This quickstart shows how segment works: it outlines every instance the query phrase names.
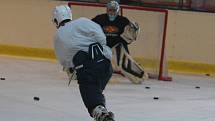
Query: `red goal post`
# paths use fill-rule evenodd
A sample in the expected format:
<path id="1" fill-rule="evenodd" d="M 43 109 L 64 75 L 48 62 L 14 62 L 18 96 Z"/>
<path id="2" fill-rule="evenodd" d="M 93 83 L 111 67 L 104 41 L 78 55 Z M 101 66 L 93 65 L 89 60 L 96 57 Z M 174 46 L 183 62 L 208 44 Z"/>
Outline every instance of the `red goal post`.
<path id="1" fill-rule="evenodd" d="M 171 81 L 173 79 L 172 78 L 168 76 L 168 71 L 166 55 L 166 36 L 167 26 L 168 14 L 168 10 L 164 9 L 156 8 L 150 8 L 134 6 L 120 5 L 120 15 L 125 16 L 129 18 L 129 20 L 135 21 L 139 24 L 141 29 L 140 34 L 137 41 L 131 44 L 129 48 L 131 51 L 132 56 L 136 58 L 141 65 L 149 72 L 149 76 L 152 78 L 156 78 L 159 80 L 167 81 Z M 69 2 L 68 5 L 73 8 L 72 9 L 73 13 L 73 18 L 86 17 L 91 19 L 92 18 L 99 14 L 105 13 L 106 11 L 106 4 L 95 3 L 77 2 Z"/>

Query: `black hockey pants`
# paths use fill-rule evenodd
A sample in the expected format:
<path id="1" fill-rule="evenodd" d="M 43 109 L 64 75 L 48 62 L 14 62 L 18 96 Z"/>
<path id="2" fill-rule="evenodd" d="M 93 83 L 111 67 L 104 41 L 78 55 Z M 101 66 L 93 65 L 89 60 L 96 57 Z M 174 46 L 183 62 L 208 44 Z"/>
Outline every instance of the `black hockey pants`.
<path id="1" fill-rule="evenodd" d="M 105 106 L 105 98 L 103 94 L 103 89 L 104 91 L 105 87 L 112 75 L 112 68 L 110 60 L 107 59 L 103 56 L 102 58 L 96 59 L 94 60 L 89 57 L 89 54 L 83 51 L 79 51 L 75 56 L 74 55 L 73 62 L 77 68 L 76 70 L 77 72 L 77 78 L 82 99 L 88 111 L 91 116 L 93 115 L 91 114 L 93 110 L 96 106 L 101 105 Z"/>

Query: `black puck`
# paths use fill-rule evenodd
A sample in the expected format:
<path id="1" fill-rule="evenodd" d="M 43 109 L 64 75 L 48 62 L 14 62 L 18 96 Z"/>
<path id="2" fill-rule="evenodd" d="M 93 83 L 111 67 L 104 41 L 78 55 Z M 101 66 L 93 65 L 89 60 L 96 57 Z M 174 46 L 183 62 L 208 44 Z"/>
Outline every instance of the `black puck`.
<path id="1" fill-rule="evenodd" d="M 146 86 L 145 89 L 150 89 L 150 87 Z"/>
<path id="2" fill-rule="evenodd" d="M 1 77 L 0 80 L 5 80 L 5 78 L 3 77 Z"/>
<path id="3" fill-rule="evenodd" d="M 197 89 L 200 89 L 200 87 L 198 86 L 194 87 Z"/>
<path id="4" fill-rule="evenodd" d="M 39 101 L 41 99 L 39 97 L 35 97 L 33 98 L 35 101 Z"/>
<path id="5" fill-rule="evenodd" d="M 159 99 L 159 97 L 155 97 L 152 99 L 157 100 Z"/>
<path id="6" fill-rule="evenodd" d="M 211 75 L 207 73 L 207 74 L 204 75 L 209 76 Z"/>

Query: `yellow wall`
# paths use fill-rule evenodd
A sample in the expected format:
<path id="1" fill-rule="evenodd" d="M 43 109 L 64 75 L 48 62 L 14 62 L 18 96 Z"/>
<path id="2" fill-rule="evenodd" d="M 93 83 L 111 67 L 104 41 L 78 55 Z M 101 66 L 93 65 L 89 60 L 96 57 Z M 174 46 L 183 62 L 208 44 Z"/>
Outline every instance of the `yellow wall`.
<path id="1" fill-rule="evenodd" d="M 52 48 L 52 41 L 55 28 L 53 26 L 51 22 L 52 15 L 52 11 L 53 7 L 63 2 L 58 2 L 50 0 L 1 0 L 0 3 L 0 19 L 1 17 L 0 24 L 0 44 L 12 44 L 31 47 L 48 48 Z"/>
<path id="2" fill-rule="evenodd" d="M 168 50 L 168 54 L 171 59 L 181 60 L 192 61 L 208 63 L 215 64 L 215 58 L 214 54 L 215 48 L 215 13 L 192 12 L 178 11 L 169 11 L 168 29 L 167 34 Z"/>
<path id="3" fill-rule="evenodd" d="M 0 53 L 4 53 L 2 50 L 11 46 L 3 46 L 6 45 L 11 45 L 38 48 L 45 48 L 50 50 L 48 52 L 50 55 L 49 57 L 53 58 L 53 54 L 50 53 L 53 47 L 53 39 L 55 28 L 51 22 L 52 14 L 52 9 L 57 5 L 61 4 L 65 4 L 65 2 L 56 1 L 50 0 L 21 0 L 17 1 L 13 0 L 0 0 L 0 13 L 1 17 L 0 26 Z M 214 31 L 215 25 L 215 14 L 213 13 L 194 12 L 180 11 L 171 11 L 170 9 L 169 13 L 167 33 L 167 45 L 166 43 L 168 60 L 174 60 L 186 62 L 196 62 L 210 64 L 215 64 L 214 47 L 215 49 L 215 35 Z M 105 12 L 105 9 L 95 11 L 92 7 L 89 9 L 86 7 L 76 12 L 88 16 L 92 17 L 99 13 Z M 140 56 L 142 52 L 142 42 L 138 41 L 135 45 L 131 45 L 131 50 L 138 56 Z M 144 27 L 149 28 L 151 28 L 144 24 L 144 21 L 151 21 L 146 18 L 141 19 L 140 15 L 136 13 L 131 14 L 137 17 L 140 24 L 143 24 L 142 29 L 144 33 Z M 141 38 L 145 37 L 150 37 L 150 34 L 142 33 Z M 131 18 L 129 13 L 127 13 L 128 17 Z M 77 18 L 79 14 L 78 14 L 73 17 Z M 17 46 L 14 51 L 12 48 L 13 52 L 17 50 Z M 147 46 L 146 44 L 143 46 Z"/>

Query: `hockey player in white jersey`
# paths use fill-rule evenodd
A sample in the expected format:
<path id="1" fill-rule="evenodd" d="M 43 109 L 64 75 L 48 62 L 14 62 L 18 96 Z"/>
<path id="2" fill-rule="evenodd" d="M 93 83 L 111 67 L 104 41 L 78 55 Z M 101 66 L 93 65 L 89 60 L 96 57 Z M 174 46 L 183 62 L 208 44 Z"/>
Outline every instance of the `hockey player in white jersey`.
<path id="1" fill-rule="evenodd" d="M 112 112 L 108 112 L 105 106 L 105 98 L 103 94 L 105 87 L 112 75 L 112 67 L 110 62 L 112 55 L 111 49 L 106 45 L 106 38 L 100 26 L 89 19 L 85 18 L 80 18 L 72 21 L 72 13 L 70 8 L 66 5 L 56 6 L 53 12 L 53 21 L 57 28 L 57 30 L 54 42 L 54 47 L 56 56 L 62 66 L 70 71 L 70 73 L 76 72 L 80 92 L 84 103 L 91 117 L 92 117 L 97 121 L 114 121 L 114 117 Z"/>

